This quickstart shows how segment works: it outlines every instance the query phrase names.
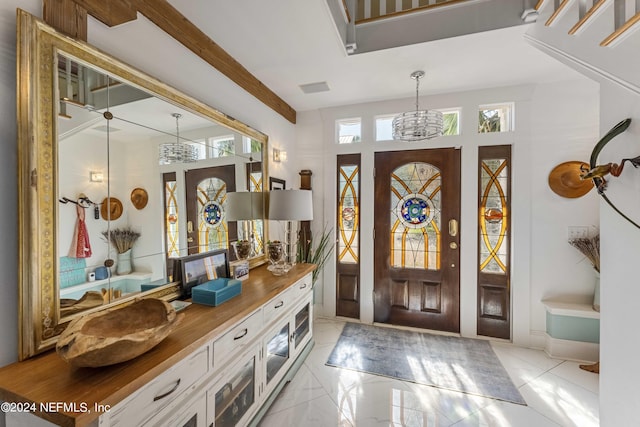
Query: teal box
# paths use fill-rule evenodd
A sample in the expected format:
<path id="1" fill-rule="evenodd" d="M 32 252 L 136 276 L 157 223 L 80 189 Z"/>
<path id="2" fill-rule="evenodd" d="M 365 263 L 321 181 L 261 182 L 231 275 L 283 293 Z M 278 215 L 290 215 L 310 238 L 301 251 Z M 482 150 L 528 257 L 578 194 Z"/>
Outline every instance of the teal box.
<path id="1" fill-rule="evenodd" d="M 213 306 L 217 306 L 240 294 L 242 290 L 242 284 L 239 280 L 227 278 L 218 278 L 199 285 L 192 288 L 192 301 L 195 303 Z"/>

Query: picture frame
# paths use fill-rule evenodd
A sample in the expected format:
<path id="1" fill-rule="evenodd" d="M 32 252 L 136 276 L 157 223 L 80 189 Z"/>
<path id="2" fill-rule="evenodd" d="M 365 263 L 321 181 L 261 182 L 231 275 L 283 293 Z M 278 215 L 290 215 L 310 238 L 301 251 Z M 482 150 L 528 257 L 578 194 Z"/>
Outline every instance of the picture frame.
<path id="1" fill-rule="evenodd" d="M 269 189 L 270 191 L 277 190 L 284 190 L 286 185 L 286 181 L 283 179 L 276 178 L 272 177 L 269 177 Z"/>
<path id="2" fill-rule="evenodd" d="M 219 249 L 215 250 L 186 256 L 174 259 L 174 280 L 181 282 L 183 297 L 190 297 L 192 288 L 207 281 L 219 278 L 230 278 L 229 254 L 227 249 Z"/>

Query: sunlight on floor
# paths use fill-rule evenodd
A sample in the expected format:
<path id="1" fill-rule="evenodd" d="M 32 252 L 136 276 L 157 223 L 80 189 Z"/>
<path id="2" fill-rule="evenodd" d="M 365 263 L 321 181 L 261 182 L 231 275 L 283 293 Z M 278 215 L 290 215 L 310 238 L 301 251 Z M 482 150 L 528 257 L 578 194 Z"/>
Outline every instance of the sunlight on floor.
<path id="1" fill-rule="evenodd" d="M 599 426 L 599 417 L 592 408 L 585 406 L 581 400 L 571 392 L 556 382 L 539 378 L 530 384 L 537 394 L 540 399 L 542 399 L 548 409 L 554 412 L 559 418 L 571 423 L 566 426 L 585 427 L 591 426 L 595 427 Z"/>
<path id="2" fill-rule="evenodd" d="M 526 349 L 509 345 L 500 345 L 496 352 L 509 375 L 517 384 L 518 390 L 526 400 L 528 406 L 514 404 L 504 401 L 405 381 L 395 380 L 349 369 L 330 367 L 325 364 L 337 341 L 343 323 L 323 320 L 317 329 L 323 343 L 315 346 L 301 370 L 287 387 L 290 392 L 282 394 L 259 426 L 264 427 L 373 427 L 430 427 L 434 426 L 467 427 L 597 427 L 599 423 L 597 379 L 583 376 L 576 363 L 549 359 L 542 351 Z M 450 359 L 451 367 L 443 362 L 428 362 L 415 357 L 406 359 L 415 377 L 430 376 L 448 384 L 456 385 L 470 381 L 476 373 Z M 368 364 L 363 349 L 352 345 L 337 355 L 339 359 L 349 360 L 359 367 Z"/>

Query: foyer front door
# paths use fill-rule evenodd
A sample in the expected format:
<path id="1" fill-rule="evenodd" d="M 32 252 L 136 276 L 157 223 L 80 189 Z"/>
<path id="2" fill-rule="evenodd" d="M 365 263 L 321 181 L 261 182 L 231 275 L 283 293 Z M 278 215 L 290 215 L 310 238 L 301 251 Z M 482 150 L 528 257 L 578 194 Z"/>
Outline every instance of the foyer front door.
<path id="1" fill-rule="evenodd" d="M 459 222 L 460 212 L 460 149 L 449 148 L 375 153 L 375 190 L 374 321 L 391 324 L 454 332 L 459 332 L 460 326 Z"/>

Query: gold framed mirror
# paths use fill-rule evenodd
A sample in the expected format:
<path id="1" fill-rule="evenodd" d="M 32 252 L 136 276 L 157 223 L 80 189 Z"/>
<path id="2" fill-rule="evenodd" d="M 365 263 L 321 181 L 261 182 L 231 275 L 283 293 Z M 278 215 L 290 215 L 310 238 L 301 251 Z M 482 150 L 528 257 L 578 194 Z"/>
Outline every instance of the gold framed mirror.
<path id="1" fill-rule="evenodd" d="M 79 316 L 144 297 L 174 299 L 180 295 L 180 284 L 171 281 L 172 258 L 204 251 L 226 249 L 233 260 L 232 241 L 250 236 L 254 246 L 250 268 L 265 263 L 263 244 L 268 224 L 264 215 L 240 226 L 224 216 L 226 191 L 267 191 L 263 184 L 268 181 L 268 136 L 92 47 L 62 35 L 28 13 L 18 10 L 17 97 L 19 177 L 19 217 L 20 361 L 51 348 L 68 322 Z M 120 256 L 119 238 L 129 239 L 132 268 Z M 186 148 L 195 158 L 175 160 L 172 156 Z"/>

